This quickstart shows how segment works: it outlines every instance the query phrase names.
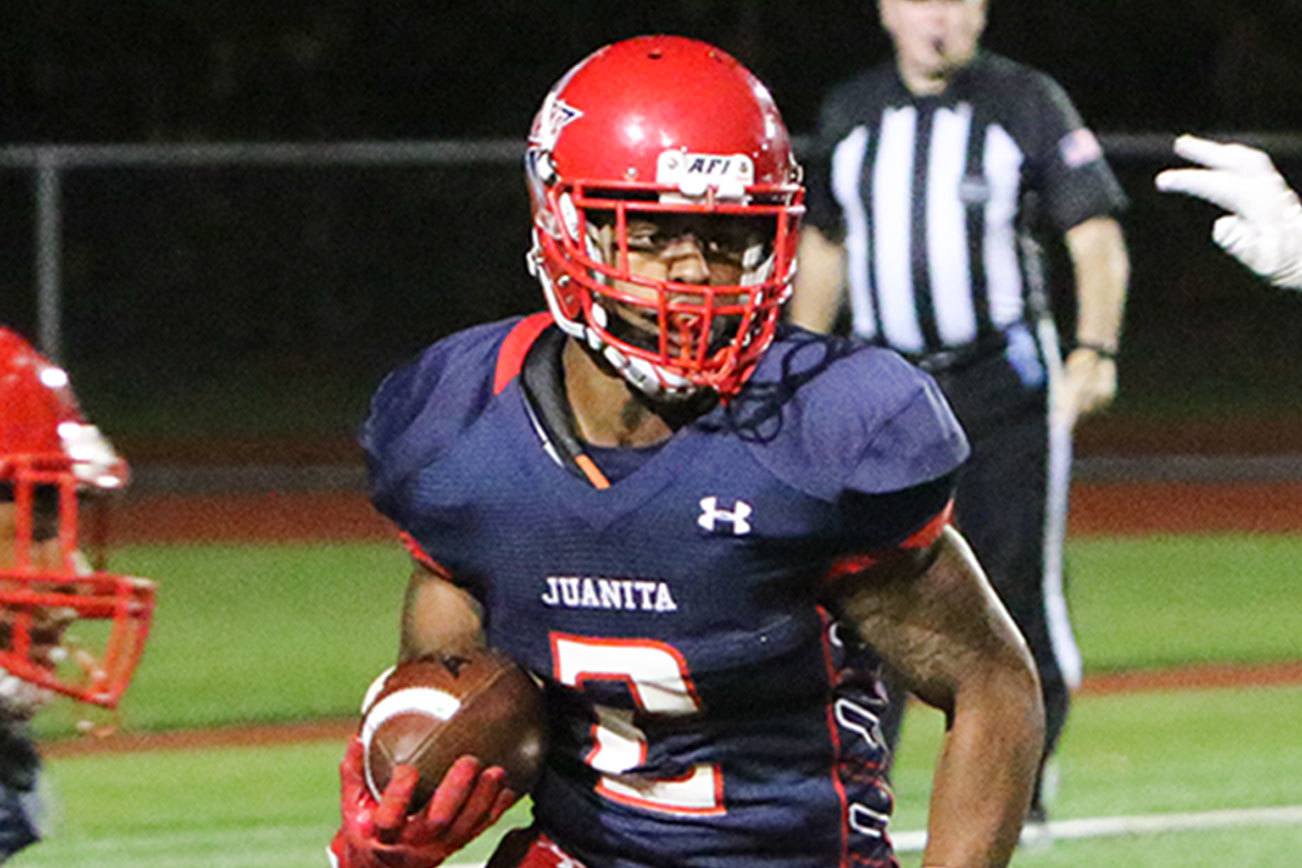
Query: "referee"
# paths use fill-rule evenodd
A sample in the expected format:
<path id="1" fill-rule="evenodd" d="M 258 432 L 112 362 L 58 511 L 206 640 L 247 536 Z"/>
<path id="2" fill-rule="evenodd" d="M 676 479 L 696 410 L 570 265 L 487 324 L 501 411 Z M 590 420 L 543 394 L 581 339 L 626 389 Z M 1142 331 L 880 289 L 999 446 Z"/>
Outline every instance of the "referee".
<path id="1" fill-rule="evenodd" d="M 836 87 L 823 103 L 816 151 L 809 160 L 808 208 L 790 317 L 796 324 L 824 332 L 834 328 L 847 284 L 851 329 L 861 339 L 894 348 L 935 377 L 967 432 L 974 450 L 958 484 L 954 516 L 1030 646 L 1040 671 L 1047 717 L 1045 762 L 1055 748 L 1081 668 L 1063 596 L 1062 551 L 1070 470 L 1070 431 L 1077 417 L 1110 404 L 1116 389 L 1116 361 L 1129 264 L 1117 215 L 1127 202 L 1098 145 L 1060 86 L 1043 73 L 977 48 L 986 20 L 986 0 L 878 0 L 880 21 L 894 44 L 894 59 Z M 1062 235 L 1074 269 L 1077 332 L 1062 358 L 1032 232 L 1046 225 Z M 895 684 L 883 728 L 892 747 L 897 743 L 905 685 Z M 1028 819 L 1044 820 L 1044 763 Z"/>

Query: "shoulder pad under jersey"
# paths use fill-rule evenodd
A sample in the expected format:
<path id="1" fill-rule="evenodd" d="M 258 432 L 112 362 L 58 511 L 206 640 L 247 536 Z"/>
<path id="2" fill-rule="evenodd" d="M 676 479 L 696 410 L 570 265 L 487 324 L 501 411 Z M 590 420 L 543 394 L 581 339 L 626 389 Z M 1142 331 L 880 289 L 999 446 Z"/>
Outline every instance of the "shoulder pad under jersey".
<path id="1" fill-rule="evenodd" d="M 368 417 L 361 427 L 358 440 L 366 456 L 372 500 L 380 509 L 397 486 L 412 473 L 429 463 L 481 414 L 494 395 L 493 382 L 497 359 L 502 342 L 520 317 L 462 330 L 434 343 L 411 362 L 385 377 L 372 399 Z"/>
<path id="2" fill-rule="evenodd" d="M 734 401 L 729 413 L 739 436 L 753 444 L 755 457 L 784 482 L 814 497 L 833 503 L 847 492 L 878 494 L 910 488 L 954 472 L 969 454 L 968 442 L 950 407 L 932 379 L 891 350 L 789 328 L 776 341 L 745 390 Z"/>

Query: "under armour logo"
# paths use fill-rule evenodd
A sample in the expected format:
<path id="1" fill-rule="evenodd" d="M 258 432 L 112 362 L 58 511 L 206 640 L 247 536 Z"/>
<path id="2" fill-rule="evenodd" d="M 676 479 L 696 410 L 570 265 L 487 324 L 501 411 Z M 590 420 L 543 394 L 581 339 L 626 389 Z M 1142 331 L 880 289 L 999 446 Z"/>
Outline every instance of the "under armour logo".
<path id="1" fill-rule="evenodd" d="M 750 533 L 751 526 L 748 520 L 753 512 L 752 506 L 744 501 L 738 500 L 732 510 L 718 509 L 718 497 L 714 496 L 702 497 L 699 503 L 702 512 L 697 522 L 700 527 L 708 532 L 716 532 L 717 522 L 725 522 L 731 526 L 733 535 L 744 535 Z"/>

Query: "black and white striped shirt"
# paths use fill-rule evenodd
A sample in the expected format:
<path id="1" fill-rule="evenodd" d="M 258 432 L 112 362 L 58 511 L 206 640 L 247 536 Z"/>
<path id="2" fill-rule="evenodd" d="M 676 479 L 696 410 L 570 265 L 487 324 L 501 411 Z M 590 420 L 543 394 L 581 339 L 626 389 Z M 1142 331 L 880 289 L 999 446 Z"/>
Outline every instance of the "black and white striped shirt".
<path id="1" fill-rule="evenodd" d="M 1045 312 L 1038 259 L 1030 231 L 1042 216 L 1061 232 L 1091 217 L 1119 211 L 1127 202 L 1098 145 L 1060 86 L 1045 74 L 997 55 L 982 51 L 939 96 L 914 97 L 904 86 L 890 62 L 837 87 L 824 103 L 815 153 L 811 155 L 807 221 L 845 244 L 854 334 L 914 356 L 978 344 L 1017 323 L 1036 320 Z"/>

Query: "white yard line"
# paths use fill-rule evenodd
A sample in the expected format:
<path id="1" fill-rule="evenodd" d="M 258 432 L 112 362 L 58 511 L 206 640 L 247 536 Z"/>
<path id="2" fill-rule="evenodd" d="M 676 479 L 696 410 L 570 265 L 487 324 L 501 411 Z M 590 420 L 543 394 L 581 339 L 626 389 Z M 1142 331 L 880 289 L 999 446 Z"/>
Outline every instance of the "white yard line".
<path id="1" fill-rule="evenodd" d="M 1086 818 L 1051 821 L 1048 825 L 1049 838 L 1058 840 L 1157 834 L 1175 831 L 1196 831 L 1226 828 L 1302 824 L 1302 805 L 1220 810 L 1190 813 L 1158 814 Z M 898 852 L 920 852 L 925 845 L 926 831 L 917 830 L 891 834 Z"/>
<path id="2" fill-rule="evenodd" d="M 330 832 L 318 824 L 295 824 L 279 826 L 200 831 L 181 830 L 111 836 L 94 836 L 75 843 L 68 841 L 57 848 L 60 868 L 72 866 L 116 866 L 139 865 L 184 868 L 266 868 L 302 863 L 304 835 L 322 840 L 320 866 L 325 866 L 324 848 Z M 1057 820 L 1048 824 L 1050 838 L 1062 840 L 1262 826 L 1302 825 L 1302 805 L 1287 806 Z M 925 844 L 925 831 L 909 830 L 891 835 L 898 852 L 919 852 Z M 35 867 L 55 864 L 42 859 L 42 846 L 24 853 L 23 864 Z M 446 863 L 447 868 L 484 868 L 481 862 Z"/>

